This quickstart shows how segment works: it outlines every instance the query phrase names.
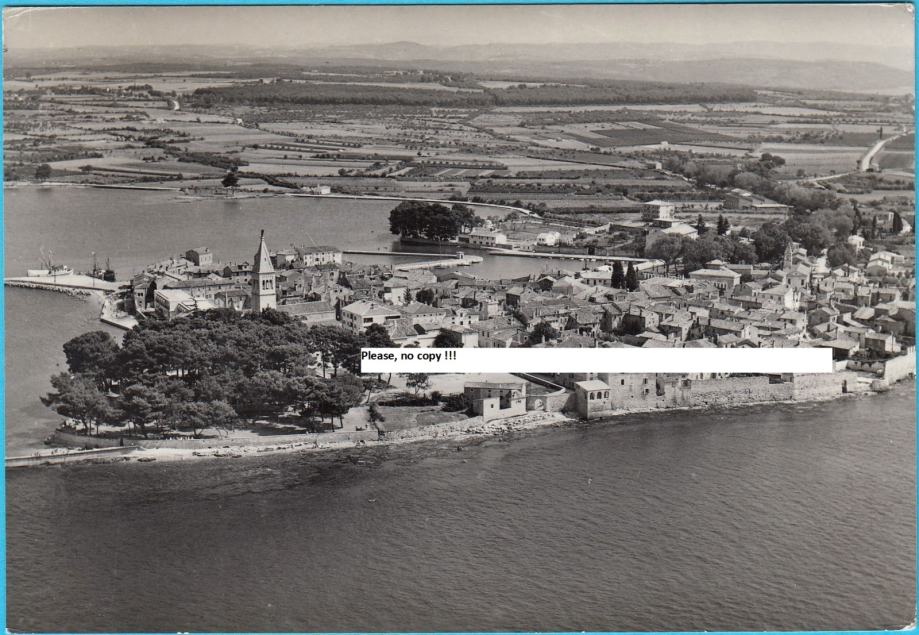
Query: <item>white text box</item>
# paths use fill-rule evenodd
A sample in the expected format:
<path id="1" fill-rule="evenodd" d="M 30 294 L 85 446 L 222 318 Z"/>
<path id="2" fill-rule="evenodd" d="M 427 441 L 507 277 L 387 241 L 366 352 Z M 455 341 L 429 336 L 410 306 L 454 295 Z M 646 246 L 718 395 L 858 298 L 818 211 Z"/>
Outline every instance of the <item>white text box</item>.
<path id="1" fill-rule="evenodd" d="M 564 348 L 472 348 L 448 349 L 426 348 L 368 348 L 361 352 L 361 371 L 367 373 L 411 372 L 444 373 L 504 373 L 525 372 L 548 373 L 562 372 L 647 373 L 833 373 L 832 349 L 827 348 L 784 348 L 772 349 L 722 348 L 700 349 L 660 348 L 596 348 L 586 349 Z"/>

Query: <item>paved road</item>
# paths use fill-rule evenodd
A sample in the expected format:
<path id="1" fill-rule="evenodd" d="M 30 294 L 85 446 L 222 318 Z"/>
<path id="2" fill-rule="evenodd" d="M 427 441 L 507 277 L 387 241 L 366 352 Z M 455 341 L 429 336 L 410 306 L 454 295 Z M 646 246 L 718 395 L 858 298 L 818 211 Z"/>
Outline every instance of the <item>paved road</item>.
<path id="1" fill-rule="evenodd" d="M 873 145 L 863 157 L 859 160 L 859 171 L 866 172 L 871 168 L 871 164 L 875 157 L 883 148 L 889 142 L 902 137 L 906 134 L 901 134 L 889 138 L 880 140 Z"/>

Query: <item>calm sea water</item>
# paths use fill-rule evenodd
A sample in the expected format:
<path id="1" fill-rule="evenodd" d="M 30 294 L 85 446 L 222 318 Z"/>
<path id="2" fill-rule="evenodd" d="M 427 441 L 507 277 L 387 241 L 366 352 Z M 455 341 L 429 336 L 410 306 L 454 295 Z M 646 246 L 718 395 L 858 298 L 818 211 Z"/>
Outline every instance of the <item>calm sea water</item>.
<path id="1" fill-rule="evenodd" d="M 275 250 L 294 244 L 331 244 L 343 249 L 430 252 L 432 247 L 402 248 L 389 231 L 388 212 L 398 204 L 392 201 L 344 200 L 305 198 L 275 198 L 184 200 L 169 192 L 116 190 L 84 188 L 25 188 L 4 189 L 5 233 L 5 264 L 8 275 L 24 275 L 26 269 L 39 267 L 42 249 L 54 251 L 55 261 L 84 271 L 92 268 L 92 251 L 97 253 L 101 265 L 108 257 L 120 280 L 142 270 L 145 265 L 202 245 L 210 246 L 220 261 L 250 261 L 258 245 L 259 230 L 265 229 L 268 245 Z M 490 257 L 478 265 L 463 270 L 490 278 L 523 276 L 556 263 L 570 267 L 578 265 L 565 261 L 520 257 Z M 387 262 L 407 260 L 399 257 L 347 255 L 354 262 Z"/>
<path id="2" fill-rule="evenodd" d="M 546 430 L 467 444 L 429 444 L 362 450 L 336 456 L 275 456 L 192 463 L 55 467 L 7 472 L 8 627 L 36 631 L 334 630 L 489 630 L 858 629 L 902 627 L 912 621 L 915 596 L 915 435 L 913 386 L 903 385 L 886 395 L 824 403 L 631 416 L 620 422 Z M 357 224 L 384 226 L 387 207 L 371 210 L 285 207 L 283 202 L 259 201 L 259 210 L 224 211 L 222 201 L 180 207 L 157 197 L 132 205 L 124 192 L 37 190 L 6 192 L 7 269 L 32 267 L 32 245 L 53 246 L 62 261 L 79 267 L 79 253 L 97 250 L 123 271 L 175 250 L 173 236 L 246 256 L 258 227 L 285 235 L 306 227 L 317 242 L 343 242 Z M 59 346 L 75 334 L 98 327 L 95 305 L 50 293 L 6 291 L 7 453 L 33 450 L 56 421 L 36 400 L 63 359 Z"/>
<path id="3" fill-rule="evenodd" d="M 332 244 L 344 249 L 414 251 L 398 244 L 388 230 L 388 212 L 397 204 L 391 201 L 352 201 L 300 198 L 182 200 L 170 192 L 116 190 L 82 188 L 5 188 L 4 192 L 4 263 L 6 275 L 24 275 L 27 269 L 39 267 L 43 251 L 53 250 L 55 262 L 67 264 L 80 271 L 92 267 L 92 251 L 97 253 L 100 265 L 108 258 L 122 281 L 148 264 L 199 245 L 209 245 L 222 261 L 250 260 L 256 248 L 258 232 L 264 228 L 270 244 L 277 249 L 292 244 Z M 9 455 L 28 453 L 42 448 L 42 440 L 53 430 L 58 419 L 40 403 L 38 396 L 50 390 L 49 375 L 64 369 L 63 342 L 88 330 L 101 329 L 117 335 L 118 331 L 98 322 L 98 304 L 55 294 L 8 288 L 6 292 L 6 448 Z M 525 275 L 565 261 L 519 257 L 486 257 L 482 263 L 462 270 L 491 278 Z M 413 258 L 349 254 L 348 258 L 358 262 L 384 262 L 405 261 Z M 415 251 L 431 251 L 432 247 L 419 247 Z"/>
<path id="4" fill-rule="evenodd" d="M 168 631 L 201 630 L 482 630 L 858 629 L 903 627 L 913 619 L 915 542 L 913 389 L 905 386 L 888 395 L 829 403 L 629 417 L 624 425 L 592 425 L 547 430 L 468 446 L 434 445 L 355 451 L 348 457 L 275 456 L 200 463 L 91 466 L 8 471 L 8 625 L 13 629 Z"/>

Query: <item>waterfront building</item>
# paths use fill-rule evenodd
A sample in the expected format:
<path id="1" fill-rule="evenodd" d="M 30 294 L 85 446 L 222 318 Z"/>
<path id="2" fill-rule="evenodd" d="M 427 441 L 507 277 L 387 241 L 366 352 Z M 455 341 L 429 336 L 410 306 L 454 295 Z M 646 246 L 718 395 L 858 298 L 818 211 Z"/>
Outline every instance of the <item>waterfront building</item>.
<path id="1" fill-rule="evenodd" d="M 169 281 L 162 286 L 167 289 L 172 289 L 183 290 L 195 299 L 203 299 L 214 302 L 216 294 L 239 288 L 239 284 L 235 281 L 217 276 L 209 276 L 204 278 L 194 278 L 186 280 L 174 281 Z"/>
<path id="2" fill-rule="evenodd" d="M 486 381 L 484 382 L 469 382 L 464 385 L 464 394 L 474 413 L 482 417 L 485 422 L 496 419 L 518 416 L 526 413 L 526 384 L 522 382 L 498 382 Z"/>
<path id="3" fill-rule="evenodd" d="M 159 289 L 154 292 L 154 304 L 156 312 L 162 317 L 170 319 L 198 311 L 204 311 L 215 308 L 214 303 L 202 298 L 196 298 L 186 291 L 181 289 Z"/>
<path id="4" fill-rule="evenodd" d="M 601 412 L 605 412 L 610 410 L 610 386 L 606 383 L 598 379 L 588 379 L 581 381 L 575 382 L 574 385 L 576 409 L 579 415 L 585 419 L 589 419 Z"/>
<path id="5" fill-rule="evenodd" d="M 155 304 L 155 299 L 154 295 L 157 288 L 156 277 L 148 272 L 142 272 L 132 278 L 130 291 L 126 297 L 126 301 L 129 305 L 127 308 L 130 313 L 144 313 L 154 308 Z"/>
<path id="6" fill-rule="evenodd" d="M 300 247 L 296 248 L 298 264 L 307 267 L 312 267 L 321 265 L 342 264 L 342 251 L 336 247 L 325 245 L 318 245 L 320 246 Z"/>
<path id="7" fill-rule="evenodd" d="M 507 244 L 507 236 L 505 233 L 476 227 L 467 234 L 460 235 L 458 239 L 460 243 L 466 243 L 472 246 L 489 247 L 493 247 Z"/>

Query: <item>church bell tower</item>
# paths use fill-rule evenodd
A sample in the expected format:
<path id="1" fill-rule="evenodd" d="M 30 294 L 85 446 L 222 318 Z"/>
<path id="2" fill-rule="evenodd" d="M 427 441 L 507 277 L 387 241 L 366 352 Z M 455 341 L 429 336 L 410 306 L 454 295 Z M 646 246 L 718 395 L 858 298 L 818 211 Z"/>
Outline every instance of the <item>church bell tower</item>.
<path id="1" fill-rule="evenodd" d="M 262 230 L 258 250 L 255 255 L 251 282 L 252 286 L 251 295 L 251 307 L 253 312 L 259 313 L 268 308 L 275 309 L 277 305 L 275 282 L 275 270 L 272 264 L 269 251 L 264 240 L 264 230 Z"/>

